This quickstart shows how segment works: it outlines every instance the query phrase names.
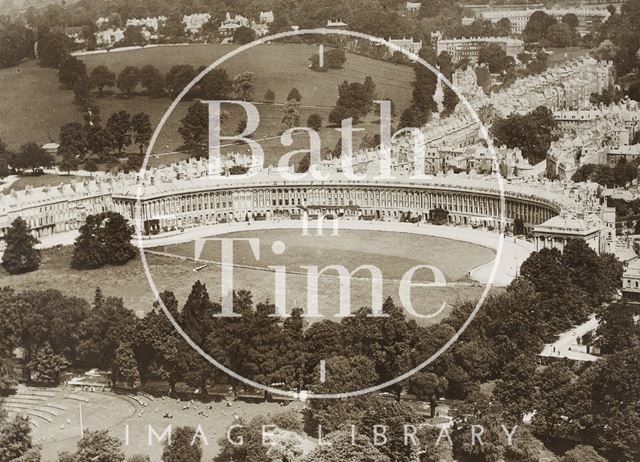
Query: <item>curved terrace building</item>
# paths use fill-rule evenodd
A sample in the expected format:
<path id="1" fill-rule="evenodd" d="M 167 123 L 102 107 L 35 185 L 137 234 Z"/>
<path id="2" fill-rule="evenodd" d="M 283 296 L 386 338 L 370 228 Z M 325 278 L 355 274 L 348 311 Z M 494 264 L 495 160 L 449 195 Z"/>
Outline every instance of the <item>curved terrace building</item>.
<path id="1" fill-rule="evenodd" d="M 131 221 L 135 219 L 136 203 L 139 199 L 144 234 L 161 234 L 186 228 L 225 222 L 300 218 L 305 214 L 312 218 L 320 214 L 349 219 L 395 221 L 427 221 L 436 210 L 445 210 L 448 223 L 500 230 L 503 217 L 504 229 L 535 235 L 538 247 L 561 247 L 570 237 L 585 238 L 570 227 L 563 233 L 558 232 L 556 219 L 547 240 L 544 225 L 555 217 L 571 214 L 591 217 L 590 236 L 599 236 L 590 243 L 596 251 L 603 251 L 608 240 L 603 233 L 611 228 L 604 223 L 612 217 L 603 213 L 589 189 L 549 182 L 504 182 L 504 217 L 500 215 L 502 195 L 497 178 L 492 176 L 449 175 L 418 179 L 404 174 L 390 180 L 353 180 L 333 170 L 326 181 L 316 181 L 309 174 L 297 180 L 285 180 L 281 172 L 267 169 L 249 176 L 208 176 L 208 161 L 192 160 L 166 168 L 148 171 L 144 178 L 138 178 L 135 174 L 108 176 L 56 187 L 34 188 L 14 192 L 0 197 L 0 231 L 3 236 L 13 220 L 19 216 L 25 219 L 37 237 L 78 229 L 88 215 L 110 210 L 118 212 Z"/>

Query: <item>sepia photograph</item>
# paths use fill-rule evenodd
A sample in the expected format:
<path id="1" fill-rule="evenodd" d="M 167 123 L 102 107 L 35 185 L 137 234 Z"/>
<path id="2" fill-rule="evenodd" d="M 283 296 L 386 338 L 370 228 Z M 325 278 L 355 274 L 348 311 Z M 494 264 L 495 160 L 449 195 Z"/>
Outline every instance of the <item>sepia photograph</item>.
<path id="1" fill-rule="evenodd" d="M 640 462 L 640 0 L 0 0 L 0 462 Z"/>

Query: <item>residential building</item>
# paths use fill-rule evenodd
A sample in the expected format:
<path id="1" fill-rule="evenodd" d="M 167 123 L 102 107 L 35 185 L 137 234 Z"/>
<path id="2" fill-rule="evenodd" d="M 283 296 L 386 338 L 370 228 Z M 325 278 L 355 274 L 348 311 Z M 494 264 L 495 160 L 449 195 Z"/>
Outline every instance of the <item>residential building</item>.
<path id="1" fill-rule="evenodd" d="M 96 32 L 96 42 L 98 46 L 110 46 L 114 44 L 119 41 L 124 39 L 124 30 L 120 28 L 114 29 L 109 27 L 108 29 Z"/>
<path id="2" fill-rule="evenodd" d="M 261 23 L 268 24 L 273 23 L 275 19 L 273 11 L 269 10 L 269 11 L 262 12 L 262 10 L 259 14 L 259 22 Z"/>
<path id="3" fill-rule="evenodd" d="M 422 4 L 419 2 L 413 2 L 407 1 L 405 6 L 405 10 L 407 14 L 414 17 L 418 15 L 420 11 Z"/>
<path id="4" fill-rule="evenodd" d="M 204 24 L 208 23 L 212 16 L 208 13 L 197 13 L 195 14 L 187 15 L 183 16 L 182 22 L 184 26 L 185 31 L 193 35 L 200 33 Z"/>
<path id="5" fill-rule="evenodd" d="M 516 58 L 518 54 L 522 53 L 524 49 L 524 44 L 522 40 L 509 37 L 471 37 L 467 38 L 440 39 L 436 42 L 436 50 L 438 55 L 444 51 L 448 52 L 454 62 L 457 62 L 464 58 L 468 59 L 471 63 L 477 62 L 480 49 L 490 44 L 497 44 L 504 50 L 507 55 Z"/>
<path id="6" fill-rule="evenodd" d="M 388 42 L 399 47 L 407 52 L 412 53 L 417 55 L 422 48 L 422 41 L 415 41 L 411 38 L 393 39 L 389 38 Z"/>
<path id="7" fill-rule="evenodd" d="M 610 13 L 606 8 L 578 8 L 548 9 L 543 7 L 539 8 L 514 9 L 497 7 L 486 10 L 476 12 L 476 19 L 488 20 L 494 23 L 506 18 L 510 21 L 512 34 L 518 35 L 522 34 L 528 22 L 531 15 L 536 11 L 543 11 L 560 21 L 565 14 L 575 14 L 578 19 L 577 31 L 582 35 L 593 32 L 609 17 Z"/>

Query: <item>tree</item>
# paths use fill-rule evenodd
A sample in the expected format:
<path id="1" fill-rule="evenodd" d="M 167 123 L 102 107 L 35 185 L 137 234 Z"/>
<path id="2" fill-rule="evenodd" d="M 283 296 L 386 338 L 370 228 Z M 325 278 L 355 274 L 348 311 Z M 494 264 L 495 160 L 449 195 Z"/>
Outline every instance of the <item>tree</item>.
<path id="1" fill-rule="evenodd" d="M 137 113 L 132 116 L 131 121 L 131 127 L 134 134 L 133 139 L 134 143 L 139 145 L 140 154 L 143 154 L 144 148 L 149 142 L 153 131 L 151 125 L 150 119 L 148 114 L 144 113 Z"/>
<path id="2" fill-rule="evenodd" d="M 157 97 L 164 95 L 164 77 L 156 67 L 152 65 L 145 65 L 140 69 L 139 78 L 141 86 L 147 90 L 151 96 Z"/>
<path id="3" fill-rule="evenodd" d="M 23 416 L 16 416 L 10 420 L 6 417 L 5 411 L 0 411 L 0 460 L 5 461 L 36 462 L 40 460 L 40 448 L 33 443 L 31 435 L 31 425 L 29 419 Z"/>
<path id="4" fill-rule="evenodd" d="M 501 73 L 512 67 L 515 63 L 512 57 L 506 55 L 506 53 L 501 46 L 495 43 L 490 43 L 480 48 L 478 55 L 478 62 L 481 64 L 487 64 L 491 73 Z"/>
<path id="5" fill-rule="evenodd" d="M 430 372 L 422 372 L 422 371 L 411 377 L 409 384 L 409 391 L 415 394 L 420 399 L 425 399 L 429 400 L 430 406 L 430 413 L 431 419 L 435 417 L 438 398 L 444 395 L 448 387 L 448 383 L 447 379 Z"/>
<path id="6" fill-rule="evenodd" d="M 107 121 L 106 128 L 110 134 L 111 138 L 113 140 L 114 146 L 118 149 L 118 153 L 121 157 L 124 149 L 131 144 L 131 136 L 130 132 L 131 126 L 131 114 L 126 111 L 122 110 L 111 115 Z"/>
<path id="7" fill-rule="evenodd" d="M 174 395 L 176 385 L 183 377 L 185 365 L 183 360 L 185 342 L 164 313 L 158 309 L 159 303 L 155 302 L 153 310 L 144 317 L 140 331 L 140 337 L 145 344 L 149 345 L 153 353 L 153 357 L 150 368 L 154 375 L 167 381 L 169 385 L 169 397 Z M 175 319 L 179 319 L 178 301 L 172 292 L 166 291 L 160 294 L 160 298 L 171 315 Z"/>
<path id="8" fill-rule="evenodd" d="M 533 410 L 533 403 L 536 391 L 534 382 L 536 367 L 535 361 L 528 356 L 522 355 L 506 365 L 500 379 L 497 382 L 494 394 L 497 399 L 504 407 L 504 415 L 508 418 L 513 418 L 516 422 L 521 420 L 526 413 Z"/>
<path id="9" fill-rule="evenodd" d="M 364 116 L 370 112 L 373 102 L 370 98 L 370 94 L 366 87 L 362 84 L 357 82 L 351 83 L 345 82 L 339 86 L 339 96 L 336 104 L 336 108 L 332 110 L 329 116 L 329 121 L 336 124 L 340 124 L 343 119 L 352 118 L 354 123 L 358 122 L 360 118 Z"/>
<path id="10" fill-rule="evenodd" d="M 264 98 L 265 102 L 273 103 L 275 100 L 275 94 L 273 90 L 272 89 L 268 89 L 265 93 Z"/>
<path id="11" fill-rule="evenodd" d="M 324 445 L 318 446 L 304 457 L 303 462 L 357 462 L 366 461 L 387 462 L 391 461 L 386 455 L 382 454 L 378 447 L 374 446 L 370 439 L 362 435 L 358 435 L 355 439 L 355 444 L 352 440 L 351 433 L 347 431 L 337 431 L 331 433 Z"/>
<path id="12" fill-rule="evenodd" d="M 407 126 L 420 127 L 430 119 L 432 113 L 437 111 L 438 107 L 433 97 L 437 88 L 437 75 L 429 69 L 418 63 L 414 65 L 415 80 L 414 83 L 414 89 L 412 97 L 412 109 L 405 116 L 405 122 L 415 118 L 422 123 L 415 125 L 405 125 Z M 419 57 L 434 67 L 437 63 L 437 58 L 435 53 L 431 47 L 423 47 L 419 53 Z"/>
<path id="13" fill-rule="evenodd" d="M 548 28 L 544 37 L 544 43 L 548 44 L 548 46 L 561 48 L 573 45 L 575 33 L 568 24 L 563 22 L 554 24 Z"/>
<path id="14" fill-rule="evenodd" d="M 295 99 L 291 99 L 284 105 L 282 109 L 283 115 L 282 122 L 290 129 L 295 126 L 298 126 L 300 117 L 299 112 L 299 108 L 300 104 Z"/>
<path id="15" fill-rule="evenodd" d="M 619 52 L 618 48 L 611 40 L 607 39 L 602 41 L 597 48 L 593 53 L 594 57 L 599 60 L 609 61 L 609 60 L 613 61 L 617 56 Z"/>
<path id="16" fill-rule="evenodd" d="M 84 155 L 87 151 L 88 147 L 86 133 L 81 124 L 74 122 L 68 123 L 61 125 L 59 137 L 59 144 L 60 146 L 59 153 L 62 154 L 67 150 L 71 148 L 80 155 Z"/>
<path id="17" fill-rule="evenodd" d="M 557 124 L 551 111 L 544 106 L 540 106 L 535 109 L 524 116 L 515 114 L 510 116 L 505 119 L 499 118 L 495 120 L 491 128 L 491 133 L 494 138 L 495 145 L 504 145 L 511 148 L 517 147 L 522 150 L 523 154 L 532 164 L 537 163 L 545 158 L 551 144 L 557 137 L 552 133 Z"/>
<path id="18" fill-rule="evenodd" d="M 536 11 L 530 16 L 523 32 L 523 38 L 525 42 L 538 42 L 544 38 L 549 28 L 557 22 L 554 17 L 545 13 L 544 11 Z"/>
<path id="19" fill-rule="evenodd" d="M 5 239 L 6 243 L 6 248 L 2 257 L 2 265 L 6 271 L 12 274 L 19 274 L 37 270 L 41 261 L 40 252 L 34 246 L 39 242 L 31 233 L 30 227 L 22 218 L 18 217 L 13 222 L 7 231 Z"/>
<path id="20" fill-rule="evenodd" d="M 60 63 L 58 77 L 60 82 L 67 88 L 71 89 L 79 78 L 86 77 L 86 68 L 84 62 L 73 56 L 66 56 Z"/>
<path id="21" fill-rule="evenodd" d="M 7 149 L 7 145 L 0 138 L 0 177 L 4 177 L 9 175 L 9 165 L 11 162 L 11 160 L 15 158 L 15 154 L 11 152 Z"/>
<path id="22" fill-rule="evenodd" d="M 638 335 L 639 333 L 635 321 L 636 309 L 631 305 L 625 302 L 609 304 L 598 317 L 599 321 L 597 332 L 602 354 L 609 354 L 631 348 L 638 344 L 639 339 Z"/>
<path id="23" fill-rule="evenodd" d="M 414 105 L 410 105 L 401 113 L 399 124 L 399 128 L 406 128 L 411 127 L 418 128 L 424 125 L 426 121 L 423 117 L 422 111 Z"/>
<path id="24" fill-rule="evenodd" d="M 117 80 L 117 86 L 121 91 L 125 93 L 130 97 L 134 92 L 139 82 L 140 78 L 140 71 L 137 67 L 133 66 L 126 66 L 119 74 Z"/>
<path id="25" fill-rule="evenodd" d="M 312 129 L 316 131 L 320 130 L 322 126 L 322 118 L 319 114 L 315 113 L 312 113 L 307 119 L 307 126 Z"/>
<path id="26" fill-rule="evenodd" d="M 269 33 L 274 34 L 292 30 L 292 24 L 288 13 L 284 10 L 276 14 L 273 22 L 269 26 Z"/>
<path id="27" fill-rule="evenodd" d="M 232 83 L 228 75 L 224 69 L 213 69 L 203 77 L 200 83 L 202 98 L 212 100 L 222 100 L 227 98 L 232 89 Z"/>
<path id="28" fill-rule="evenodd" d="M 562 458 L 562 462 L 606 462 L 606 459 L 599 455 L 591 446 L 583 445 L 577 445 L 572 449 L 566 452 Z"/>
<path id="29" fill-rule="evenodd" d="M 233 37 L 234 43 L 242 44 L 246 44 L 251 42 L 255 40 L 256 36 L 255 32 L 250 28 L 245 26 L 241 26 L 234 31 Z"/>
<path id="30" fill-rule="evenodd" d="M 71 48 L 71 39 L 62 32 L 56 32 L 48 31 L 43 33 L 39 36 L 36 44 L 37 56 L 43 66 L 58 68 L 60 64 L 68 54 Z"/>
<path id="31" fill-rule="evenodd" d="M 80 232 L 74 244 L 72 267 L 79 269 L 88 269 L 97 268 L 107 265 L 122 265 L 135 257 L 136 251 L 131 242 L 132 229 L 121 215 L 115 212 L 105 212 L 95 215 L 88 215 L 85 224 L 80 227 Z"/>
<path id="32" fill-rule="evenodd" d="M 98 431 L 86 431 L 83 438 L 78 441 L 78 448 L 74 456 L 73 460 L 77 462 L 90 462 L 94 461 L 109 462 L 122 462 L 126 459 L 122 449 L 122 444 L 118 438 L 109 435 L 109 430 L 100 430 Z"/>
<path id="33" fill-rule="evenodd" d="M 116 82 L 116 75 L 108 69 L 108 67 L 104 65 L 97 65 L 92 71 L 90 75 L 90 81 L 92 86 L 97 88 L 101 96 L 105 87 L 113 87 Z"/>
<path id="34" fill-rule="evenodd" d="M 579 24 L 579 21 L 577 16 L 573 13 L 567 13 L 561 18 L 562 23 L 566 24 L 570 27 L 572 31 L 575 31 Z"/>
<path id="35" fill-rule="evenodd" d="M 253 78 L 253 73 L 246 71 L 236 76 L 233 80 L 232 86 L 233 90 L 237 97 L 245 101 L 253 95 L 255 91 L 255 88 Z"/>
<path id="36" fill-rule="evenodd" d="M 134 387 L 136 383 L 140 381 L 140 376 L 137 363 L 135 357 L 134 352 L 131 346 L 126 344 L 120 344 L 115 352 L 115 357 L 112 372 L 111 370 L 113 383 L 122 382 L 126 383 L 130 387 Z"/>
<path id="37" fill-rule="evenodd" d="M 501 19 L 497 21 L 495 25 L 496 33 L 497 36 L 503 36 L 505 37 L 511 35 L 512 31 L 512 26 L 511 21 L 507 18 L 501 18 Z"/>
<path id="38" fill-rule="evenodd" d="M 89 103 L 90 97 L 90 88 L 91 88 L 89 79 L 85 76 L 80 76 L 75 82 L 73 86 L 73 90 L 75 97 L 75 102 L 81 106 L 85 106 Z"/>
<path id="39" fill-rule="evenodd" d="M 365 412 L 361 422 L 364 429 L 363 433 L 372 441 L 374 441 L 374 430 L 377 424 L 385 427 L 386 444 L 378 447 L 381 452 L 392 460 L 400 462 L 408 462 L 415 459 L 418 448 L 405 440 L 405 425 L 414 425 L 419 419 L 411 407 L 405 403 L 393 402 L 388 402 L 379 399 L 371 401 Z"/>
<path id="40" fill-rule="evenodd" d="M 343 68 L 343 67 L 346 62 L 347 58 L 345 52 L 339 48 L 338 48 L 327 51 L 325 54 L 325 62 L 326 66 L 330 69 L 339 69 Z"/>
<path id="41" fill-rule="evenodd" d="M 195 102 L 190 105 L 184 118 L 180 121 L 180 125 L 178 131 L 182 137 L 185 148 L 191 152 L 191 155 L 197 158 L 205 156 L 208 151 L 208 142 L 209 116 L 207 107 L 203 104 L 199 102 Z M 228 118 L 228 114 L 222 111 L 221 116 L 221 123 Z"/>
<path id="42" fill-rule="evenodd" d="M 59 165 L 60 169 L 67 172 L 68 176 L 72 170 L 76 170 L 79 165 L 79 161 L 80 153 L 75 147 L 71 146 L 65 146 L 61 145 L 58 150 L 58 153 L 62 155 L 62 159 Z"/>
<path id="43" fill-rule="evenodd" d="M 182 426 L 176 428 L 171 437 L 171 442 L 165 444 L 161 458 L 163 462 L 200 462 L 202 459 L 202 445 L 201 438 L 196 437 L 197 433 L 195 428 L 187 426 Z"/>
<path id="44" fill-rule="evenodd" d="M 198 281 L 193 284 L 192 289 L 180 315 L 179 321 L 185 332 L 196 344 L 203 345 L 205 340 L 212 328 L 212 321 L 215 309 L 209 298 L 205 285 Z M 214 374 L 215 368 L 198 353 L 191 349 L 186 355 L 185 361 L 187 365 L 184 374 L 185 382 L 192 386 L 199 388 L 203 396 L 207 397 L 207 384 L 210 377 Z"/>
<path id="45" fill-rule="evenodd" d="M 87 140 L 88 146 L 91 152 L 99 156 L 103 156 L 106 152 L 107 154 L 115 144 L 114 135 L 107 129 L 98 125 L 93 125 L 87 128 Z"/>
<path id="46" fill-rule="evenodd" d="M 18 380 L 15 363 L 12 357 L 13 352 L 0 352 L 0 395 L 6 395 L 12 392 L 18 386 Z"/>
<path id="47" fill-rule="evenodd" d="M 110 297 L 104 298 L 98 287 L 95 294 L 93 306 L 86 317 L 76 327 L 74 334 L 78 340 L 77 350 L 78 358 L 77 363 L 85 367 L 99 367 L 113 371 L 117 369 L 117 360 L 123 360 L 117 357 L 117 352 L 121 345 L 129 344 L 134 340 L 135 330 L 135 315 L 125 307 L 121 298 Z M 112 373 L 111 378 L 112 387 L 116 386 L 117 375 Z"/>
<path id="48" fill-rule="evenodd" d="M 292 100 L 297 102 L 300 103 L 302 99 L 302 95 L 300 93 L 296 87 L 292 88 L 287 97 L 287 101 L 292 101 Z"/>
<path id="49" fill-rule="evenodd" d="M 60 375 L 70 364 L 68 360 L 62 355 L 54 352 L 48 342 L 45 344 L 37 350 L 35 355 L 30 362 L 28 366 L 32 374 L 35 373 L 36 379 L 39 382 L 53 384 L 57 386 L 60 382 Z"/>
<path id="50" fill-rule="evenodd" d="M 139 26 L 131 26 L 127 26 L 124 32 L 124 39 L 119 42 L 119 46 L 121 44 L 125 46 L 142 46 L 146 44 L 146 40 L 142 32 L 142 28 Z"/>
<path id="51" fill-rule="evenodd" d="M 176 65 L 171 68 L 165 77 L 165 84 L 167 91 L 172 98 L 176 98 L 196 76 L 196 72 L 192 65 Z M 190 92 L 184 97 L 188 99 L 192 97 L 191 92 Z"/>

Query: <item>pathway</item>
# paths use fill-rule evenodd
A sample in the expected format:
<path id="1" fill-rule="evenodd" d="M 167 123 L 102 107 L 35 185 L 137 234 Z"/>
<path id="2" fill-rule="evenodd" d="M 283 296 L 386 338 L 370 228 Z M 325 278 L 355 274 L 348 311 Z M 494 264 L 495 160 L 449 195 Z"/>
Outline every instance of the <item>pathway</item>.
<path id="1" fill-rule="evenodd" d="M 545 345 L 539 356 L 548 357 L 566 358 L 581 361 L 596 361 L 599 357 L 582 351 L 577 351 L 578 348 L 584 348 L 578 346 L 577 339 L 588 332 L 594 330 L 598 327 L 598 321 L 594 313 L 586 322 L 567 331 L 561 334 L 559 338 L 553 343 Z"/>

